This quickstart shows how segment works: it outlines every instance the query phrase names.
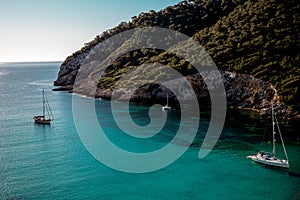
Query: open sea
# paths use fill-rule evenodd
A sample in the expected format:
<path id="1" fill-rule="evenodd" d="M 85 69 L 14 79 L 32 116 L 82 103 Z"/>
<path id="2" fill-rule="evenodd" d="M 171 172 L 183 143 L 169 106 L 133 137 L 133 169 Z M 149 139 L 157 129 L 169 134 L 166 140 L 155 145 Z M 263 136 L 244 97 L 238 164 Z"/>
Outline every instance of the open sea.
<path id="1" fill-rule="evenodd" d="M 290 170 L 282 170 L 261 165 L 253 162 L 245 157 L 258 150 L 262 137 L 266 120 L 255 113 L 233 110 L 228 110 L 225 126 L 217 145 L 205 158 L 199 159 L 198 154 L 201 143 L 209 122 L 209 113 L 202 112 L 198 133 L 191 147 L 177 161 L 162 169 L 148 173 L 131 173 L 121 172 L 106 166 L 93 157 L 85 147 L 81 140 L 76 128 L 72 111 L 72 98 L 76 98 L 83 102 L 94 101 L 98 120 L 108 138 L 123 148 L 135 152 L 151 151 L 166 145 L 175 135 L 180 114 L 177 110 L 168 112 L 167 123 L 163 130 L 154 137 L 150 138 L 144 143 L 123 134 L 114 122 L 110 110 L 110 102 L 105 100 L 96 100 L 70 94 L 63 91 L 52 91 L 54 81 L 58 74 L 60 63 L 1 63 L 0 68 L 0 199 L 9 200 L 46 199 L 162 199 L 196 199 L 213 200 L 217 199 L 270 200 L 281 200 L 300 199 L 300 123 L 280 121 L 281 126 L 290 162 Z M 41 114 L 41 92 L 44 88 L 55 119 L 50 126 L 33 124 L 32 116 Z M 150 122 L 147 116 L 147 107 L 132 104 L 132 117 L 137 124 L 144 125 Z M 98 125 L 92 121 L 86 125 L 92 130 L 96 130 Z M 77 109 L 88 117 L 90 113 L 86 113 L 84 107 Z M 268 142 L 266 141 L 261 144 L 267 147 Z M 191 120 L 194 119 L 191 113 Z"/>

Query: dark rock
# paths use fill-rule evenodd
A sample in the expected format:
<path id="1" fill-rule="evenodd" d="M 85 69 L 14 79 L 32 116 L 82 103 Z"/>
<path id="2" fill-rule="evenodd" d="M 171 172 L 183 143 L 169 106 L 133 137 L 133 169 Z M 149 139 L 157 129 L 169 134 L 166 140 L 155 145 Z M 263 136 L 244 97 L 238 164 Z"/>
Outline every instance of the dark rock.
<path id="1" fill-rule="evenodd" d="M 54 91 L 71 91 L 73 89 L 73 85 L 67 85 L 65 86 L 61 86 L 57 88 L 51 89 Z"/>

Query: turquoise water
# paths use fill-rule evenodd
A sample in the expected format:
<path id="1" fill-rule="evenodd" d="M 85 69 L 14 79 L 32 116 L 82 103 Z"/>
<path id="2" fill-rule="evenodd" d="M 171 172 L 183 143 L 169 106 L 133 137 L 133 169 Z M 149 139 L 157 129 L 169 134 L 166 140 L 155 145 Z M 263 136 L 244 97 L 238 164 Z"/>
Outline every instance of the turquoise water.
<path id="1" fill-rule="evenodd" d="M 200 127 L 194 143 L 182 157 L 172 164 L 158 171 L 144 174 L 131 174 L 117 171 L 106 166 L 99 162 L 86 150 L 79 137 L 73 120 L 72 109 L 72 95 L 65 92 L 56 92 L 50 91 L 59 69 L 59 63 L 17 63 L 0 65 L 0 199 L 281 199 L 300 199 L 300 163 L 300 156 L 299 128 L 297 123 L 283 124 L 282 131 L 285 135 L 287 150 L 290 158 L 291 166 L 289 171 L 280 170 L 260 165 L 246 159 L 246 156 L 257 150 L 265 123 L 264 119 L 252 114 L 232 110 L 228 112 L 226 124 L 219 141 L 211 153 L 203 159 L 198 159 L 199 147 L 208 124 L 209 116 L 202 112 Z M 175 111 L 168 114 L 168 123 L 161 133 L 145 142 L 133 139 L 121 133 L 113 121 L 109 108 L 109 102 L 96 100 L 97 115 L 101 125 L 106 131 L 109 138 L 123 148 L 137 152 L 149 151 L 162 147 L 172 139 L 177 128 L 179 113 Z M 45 89 L 55 118 L 51 126 L 37 125 L 32 122 L 32 117 L 41 112 L 41 89 Z M 132 117 L 139 124 L 147 124 L 150 120 L 145 116 L 147 108 L 134 104 Z M 96 127 L 96 123 L 88 123 L 92 130 Z M 76 96 L 83 101 L 92 101 L 94 100 Z"/>

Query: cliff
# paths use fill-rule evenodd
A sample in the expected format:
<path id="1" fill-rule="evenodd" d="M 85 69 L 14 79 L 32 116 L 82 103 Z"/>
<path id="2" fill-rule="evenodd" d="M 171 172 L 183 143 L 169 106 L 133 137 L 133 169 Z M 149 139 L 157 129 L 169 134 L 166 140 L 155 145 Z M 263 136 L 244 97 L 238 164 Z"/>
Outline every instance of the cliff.
<path id="1" fill-rule="evenodd" d="M 274 0 L 241 0 L 237 1 L 193 0 L 183 1 L 178 4 L 157 12 L 151 11 L 132 18 L 131 22 L 122 22 L 116 27 L 104 32 L 71 56 L 62 64 L 57 79 L 54 83 L 55 86 L 63 86 L 63 89 L 71 89 L 78 71 L 89 53 L 98 44 L 123 31 L 138 27 L 159 26 L 179 31 L 188 35 L 200 42 L 216 63 L 219 69 L 223 70 L 223 79 L 227 94 L 228 105 L 257 110 L 263 112 L 270 106 L 267 91 L 272 91 L 283 116 L 290 117 L 297 116 L 300 108 L 300 95 L 299 40 L 299 3 L 295 0 L 284 1 Z M 98 87 L 96 97 L 110 98 L 115 82 L 133 67 L 146 63 L 157 62 L 171 66 L 191 80 L 196 79 L 200 82 L 191 81 L 199 99 L 204 97 L 205 86 L 201 82 L 201 77 L 197 77 L 191 65 L 175 55 L 154 49 L 142 49 L 123 55 L 116 60 L 99 75 Z M 161 99 L 162 95 L 158 92 L 162 88 L 149 86 L 140 89 L 135 100 L 148 99 Z"/>

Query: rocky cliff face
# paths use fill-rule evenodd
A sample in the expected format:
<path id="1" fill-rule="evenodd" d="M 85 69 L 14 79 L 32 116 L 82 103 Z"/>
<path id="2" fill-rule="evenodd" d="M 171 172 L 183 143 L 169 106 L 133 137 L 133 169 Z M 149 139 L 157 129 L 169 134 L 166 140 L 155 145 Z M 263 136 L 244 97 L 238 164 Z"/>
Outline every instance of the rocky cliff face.
<path id="1" fill-rule="evenodd" d="M 264 114 L 269 111 L 272 101 L 276 102 L 276 107 L 284 107 L 278 100 L 279 98 L 276 90 L 272 85 L 250 75 L 221 71 L 222 80 L 225 87 L 227 100 L 227 105 L 230 106 L 254 110 Z M 190 75 L 185 77 L 191 85 L 194 91 L 190 90 L 182 79 L 176 79 L 167 83 L 169 85 L 177 90 L 179 95 L 175 96 L 171 91 L 165 89 L 164 86 L 156 84 L 148 84 L 143 86 L 136 90 L 132 96 L 127 95 L 132 93 L 132 91 L 122 90 L 112 92 L 118 93 L 117 95 L 119 100 L 131 99 L 133 101 L 141 101 L 162 103 L 166 101 L 166 96 L 168 96 L 171 104 L 176 104 L 178 98 L 187 101 L 191 101 L 193 96 L 191 93 L 195 92 L 196 95 L 200 104 L 205 105 L 210 105 L 210 98 L 218 98 L 218 96 L 210 96 L 210 94 L 206 84 L 205 78 L 200 75 Z M 105 90 L 98 89 L 96 93 L 96 97 L 110 97 L 112 93 Z M 217 76 L 212 75 L 213 72 L 207 72 L 211 82 L 218 82 Z"/>
<path id="2" fill-rule="evenodd" d="M 163 86 L 159 84 L 147 84 L 139 88 L 135 91 L 129 91 L 129 89 L 124 88 L 117 90 L 105 89 L 97 87 L 96 91 L 90 91 L 88 87 L 91 83 L 87 83 L 78 90 L 74 92 L 97 98 L 110 99 L 113 94 L 120 100 L 129 100 L 136 102 L 151 103 L 158 103 L 162 104 L 166 102 L 166 97 L 168 94 L 169 101 L 172 106 L 177 106 L 179 98 L 185 101 L 190 101 L 193 95 L 190 93 L 195 92 L 196 95 L 200 104 L 205 105 L 210 105 L 210 95 L 202 75 L 189 75 L 184 78 L 191 84 L 193 91 L 190 90 L 181 79 L 176 79 L 168 82 L 167 85 L 177 89 L 179 96 L 174 95 L 170 90 L 168 90 Z M 227 105 L 229 106 L 252 110 L 259 112 L 262 114 L 270 114 L 271 101 L 275 102 L 275 109 L 280 117 L 291 118 L 298 118 L 300 116 L 287 110 L 286 106 L 279 101 L 279 97 L 277 91 L 274 86 L 250 75 L 230 72 L 225 71 L 221 71 L 222 80 L 226 91 Z M 72 89 L 73 83 L 70 81 L 75 79 L 74 73 L 67 73 L 67 76 L 62 73 L 62 77 L 59 77 L 58 80 L 62 80 L 67 79 L 64 86 L 71 87 Z M 212 74 L 208 74 L 212 82 L 217 82 Z M 73 71 L 79 70 L 75 67 Z"/>
<path id="3" fill-rule="evenodd" d="M 54 86 L 63 86 L 62 88 L 66 87 L 67 88 L 71 89 L 76 77 L 78 71 L 80 67 L 85 60 L 86 56 L 87 56 L 89 51 L 87 51 L 85 52 L 80 54 L 74 55 L 68 59 L 65 60 L 62 64 L 56 81 L 54 81 Z"/>

